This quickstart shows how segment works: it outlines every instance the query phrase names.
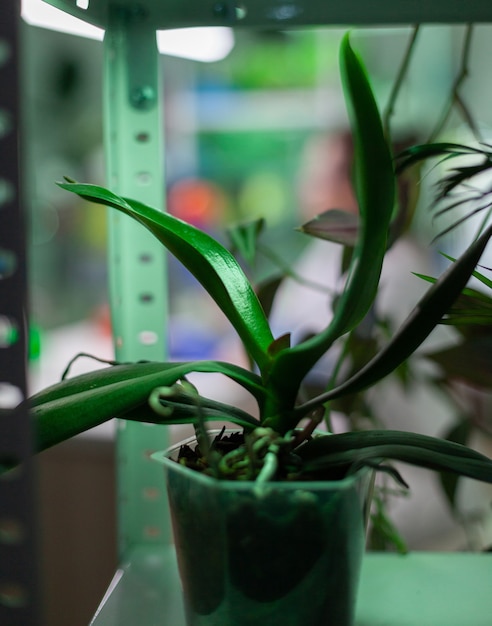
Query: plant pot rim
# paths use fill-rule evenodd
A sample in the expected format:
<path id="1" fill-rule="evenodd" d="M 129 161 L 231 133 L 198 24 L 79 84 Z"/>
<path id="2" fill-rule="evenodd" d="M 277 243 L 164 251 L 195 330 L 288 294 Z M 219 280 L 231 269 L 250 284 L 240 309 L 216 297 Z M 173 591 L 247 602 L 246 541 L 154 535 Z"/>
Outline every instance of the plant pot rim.
<path id="1" fill-rule="evenodd" d="M 255 485 L 257 481 L 251 480 L 235 480 L 219 479 L 209 475 L 189 468 L 176 462 L 172 457 L 182 446 L 196 442 L 196 436 L 193 435 L 182 440 L 163 450 L 153 452 L 149 458 L 163 466 L 165 470 L 172 470 L 188 477 L 193 476 L 195 481 L 201 482 L 204 486 L 230 488 L 248 491 Z M 342 479 L 334 480 L 313 480 L 291 481 L 271 481 L 267 483 L 270 487 L 280 487 L 295 490 L 301 489 L 332 488 L 336 489 L 350 488 L 360 481 L 362 477 L 374 471 L 369 467 L 362 467 L 352 474 Z M 236 428 L 225 429 L 224 433 L 230 433 L 239 432 Z M 219 434 L 222 429 L 210 429 L 209 434 Z M 329 433 L 321 432 L 321 436 L 329 436 Z"/>

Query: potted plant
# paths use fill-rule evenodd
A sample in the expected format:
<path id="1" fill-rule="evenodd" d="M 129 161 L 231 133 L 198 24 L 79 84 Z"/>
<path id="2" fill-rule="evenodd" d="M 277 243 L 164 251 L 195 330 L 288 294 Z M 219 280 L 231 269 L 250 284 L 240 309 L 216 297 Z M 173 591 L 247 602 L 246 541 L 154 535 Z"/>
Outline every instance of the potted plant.
<path id="1" fill-rule="evenodd" d="M 402 364 L 419 347 L 463 291 L 492 233 L 490 226 L 430 288 L 389 343 L 350 378 L 340 381 L 330 376 L 326 391 L 306 402 L 299 402 L 300 387 L 314 365 L 344 336 L 354 331 L 369 313 L 375 298 L 395 205 L 395 177 L 393 160 L 366 72 L 346 34 L 340 48 L 341 75 L 355 142 L 355 188 L 360 211 L 356 241 L 344 287 L 337 299 L 332 320 L 323 331 L 296 345 L 290 345 L 290 336 L 274 337 L 263 309 L 243 270 L 229 251 L 203 231 L 134 200 L 122 198 L 101 187 L 68 181 L 60 187 L 129 215 L 147 228 L 192 272 L 231 322 L 252 362 L 252 369 L 215 361 L 116 364 L 111 367 L 62 381 L 30 398 L 31 413 L 37 429 L 37 448 L 43 449 L 113 417 L 159 423 L 193 423 L 198 437 L 157 458 L 167 466 L 169 492 L 189 625 L 228 624 L 248 626 L 254 623 L 350 626 L 352 622 L 359 569 L 363 551 L 364 527 L 372 470 L 383 470 L 404 483 L 398 471 L 384 462 L 392 459 L 492 483 L 492 460 L 462 445 L 413 433 L 379 430 L 318 435 L 315 431 L 323 418 L 323 410 L 331 401 L 372 386 Z M 253 395 L 258 407 L 257 416 L 200 394 L 186 379 L 191 372 L 216 372 L 232 379 Z M 233 423 L 239 430 L 209 434 L 204 426 L 209 420 Z"/>

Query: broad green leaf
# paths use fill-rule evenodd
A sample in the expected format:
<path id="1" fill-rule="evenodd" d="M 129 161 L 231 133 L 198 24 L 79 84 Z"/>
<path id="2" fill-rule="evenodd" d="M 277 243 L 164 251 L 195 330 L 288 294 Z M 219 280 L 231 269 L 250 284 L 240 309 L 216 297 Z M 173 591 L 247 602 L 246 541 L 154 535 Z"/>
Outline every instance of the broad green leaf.
<path id="1" fill-rule="evenodd" d="M 165 374 L 166 371 L 176 367 L 176 363 L 142 362 L 141 363 L 121 364 L 98 369 L 66 379 L 52 385 L 33 395 L 29 399 L 29 406 L 34 407 L 78 393 L 86 389 L 91 390 L 127 380 L 133 381 L 152 374 L 161 373 Z"/>
<path id="2" fill-rule="evenodd" d="M 411 356 L 441 320 L 456 299 L 461 293 L 472 274 L 492 234 L 492 225 L 467 250 L 429 289 L 388 344 L 355 375 L 331 390 L 298 407 L 293 413 L 297 418 L 323 403 L 350 393 L 362 390 L 374 384 L 392 372 L 410 356 Z"/>
<path id="3" fill-rule="evenodd" d="M 231 322 L 246 348 L 263 372 L 269 367 L 268 347 L 274 339 L 271 332 L 267 319 L 251 286 L 243 271 L 231 253 L 206 233 L 170 215 L 156 210 L 138 201 L 122 198 L 99 186 L 75 183 L 59 183 L 60 187 L 76 193 L 84 199 L 114 208 L 130 216 L 146 227 L 197 279 L 208 292 Z"/>
<path id="4" fill-rule="evenodd" d="M 168 364 L 144 363 L 137 363 L 129 365 L 118 365 L 75 377 L 53 386 L 34 396 L 28 402 L 36 430 L 36 450 L 42 450 L 115 417 L 121 417 L 142 405 L 146 404 L 151 393 L 155 388 L 172 385 L 192 372 L 203 372 L 220 373 L 232 379 L 252 393 L 260 405 L 264 402 L 264 391 L 258 376 L 237 366 L 215 361 L 199 361 L 193 362 Z"/>
<path id="5" fill-rule="evenodd" d="M 338 302 L 332 322 L 325 330 L 305 342 L 279 354 L 272 367 L 271 382 L 285 406 L 292 405 L 297 390 L 302 379 L 315 363 L 330 347 L 337 338 L 354 328 L 366 315 L 376 296 L 383 260 L 387 247 L 388 232 L 395 201 L 395 183 L 391 153 L 385 138 L 378 108 L 363 64 L 352 49 L 348 35 L 342 41 L 340 52 L 340 61 L 342 81 L 355 142 L 355 187 L 360 213 L 359 237 L 352 256 L 347 282 Z"/>
<path id="6" fill-rule="evenodd" d="M 353 468 L 364 465 L 365 461 L 391 459 L 434 470 L 450 472 L 486 482 L 492 483 L 492 460 L 474 450 L 453 442 L 420 434 L 387 430 L 373 430 L 362 432 L 352 432 L 315 438 L 295 452 L 304 460 L 303 471 L 309 473 L 339 467 Z"/>

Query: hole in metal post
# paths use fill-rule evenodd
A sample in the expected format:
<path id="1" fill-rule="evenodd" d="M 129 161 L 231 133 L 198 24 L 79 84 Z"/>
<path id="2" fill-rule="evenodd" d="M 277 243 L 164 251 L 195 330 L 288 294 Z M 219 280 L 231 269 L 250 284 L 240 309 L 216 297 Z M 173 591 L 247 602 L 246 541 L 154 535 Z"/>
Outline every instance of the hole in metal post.
<path id="1" fill-rule="evenodd" d="M 154 104 L 156 100 L 156 93 L 153 87 L 149 85 L 143 85 L 138 87 L 133 88 L 130 94 L 130 101 L 132 105 L 138 109 L 147 110 L 151 108 Z"/>
<path id="2" fill-rule="evenodd" d="M 223 19 L 234 21 L 239 21 L 244 19 L 247 15 L 247 10 L 246 6 L 242 3 L 233 3 L 225 1 L 217 2 L 213 7 L 213 12 L 214 16 Z"/>
<path id="3" fill-rule="evenodd" d="M 4 40 L 0 40 L 0 66 L 7 62 L 9 59 L 11 54 L 11 50 L 10 46 L 8 42 Z"/>
<path id="4" fill-rule="evenodd" d="M 135 138 L 137 142 L 141 143 L 145 143 L 149 141 L 150 141 L 150 134 L 147 132 L 143 131 L 136 134 Z"/>
<path id="5" fill-rule="evenodd" d="M 144 536 L 147 538 L 157 538 L 161 536 L 161 530 L 159 527 L 155 526 L 146 526 L 144 529 Z"/>
<path id="6" fill-rule="evenodd" d="M 76 6 L 81 9 L 86 10 L 89 8 L 89 1 L 91 0 L 76 0 Z"/>
<path id="7" fill-rule="evenodd" d="M 18 387 L 8 382 L 0 382 L 0 409 L 7 410 L 13 410 L 23 401 L 24 397 L 22 390 Z"/>
<path id="8" fill-rule="evenodd" d="M 4 348 L 9 347 L 17 342 L 19 338 L 19 333 L 17 325 L 13 320 L 6 316 L 0 315 L 0 348 Z"/>
<path id="9" fill-rule="evenodd" d="M 141 171 L 136 174 L 136 180 L 139 185 L 143 186 L 147 186 L 151 184 L 152 180 L 152 175 L 150 172 L 146 171 Z"/>
<path id="10" fill-rule="evenodd" d="M 0 109 L 0 137 L 7 135 L 7 133 L 11 131 L 13 126 L 11 114 L 8 111 Z"/>
<path id="11" fill-rule="evenodd" d="M 147 501 L 157 501 L 161 497 L 161 493 L 160 489 L 153 487 L 145 487 L 142 492 L 143 499 Z"/>
<path id="12" fill-rule="evenodd" d="M 6 278 L 10 276 L 15 272 L 17 264 L 16 255 L 11 251 L 4 249 L 0 248 L 0 279 Z"/>
<path id="13" fill-rule="evenodd" d="M 245 18 L 247 15 L 247 9 L 245 5 L 241 3 L 239 3 L 235 5 L 235 15 L 237 20 L 241 20 Z"/>
<path id="14" fill-rule="evenodd" d="M 139 298 L 141 302 L 147 304 L 153 302 L 154 298 L 154 295 L 151 293 L 142 293 Z"/>
<path id="15" fill-rule="evenodd" d="M 143 345 L 152 345 L 156 344 L 158 340 L 158 336 L 156 332 L 147 330 L 145 331 L 141 331 L 138 336 L 139 342 Z"/>

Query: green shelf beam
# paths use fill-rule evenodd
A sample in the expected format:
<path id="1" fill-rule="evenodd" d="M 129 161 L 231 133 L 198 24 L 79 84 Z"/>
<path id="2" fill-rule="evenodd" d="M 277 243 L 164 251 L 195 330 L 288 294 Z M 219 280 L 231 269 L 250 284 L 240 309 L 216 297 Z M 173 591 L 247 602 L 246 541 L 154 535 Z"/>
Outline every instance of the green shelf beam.
<path id="1" fill-rule="evenodd" d="M 207 2 L 192 0 L 167 0 L 160 2 L 153 0 L 119 0 L 118 6 L 128 10 L 137 9 L 145 13 L 156 29 L 202 26 L 234 26 L 288 29 L 294 27 L 312 25 L 371 25 L 425 23 L 459 23 L 492 21 L 492 5 L 484 0 L 374 0 L 347 0 L 343 3 L 330 0 L 219 0 Z M 110 6 L 116 4 L 110 0 L 45 0 L 51 4 L 95 25 L 106 28 L 109 18 Z"/>

